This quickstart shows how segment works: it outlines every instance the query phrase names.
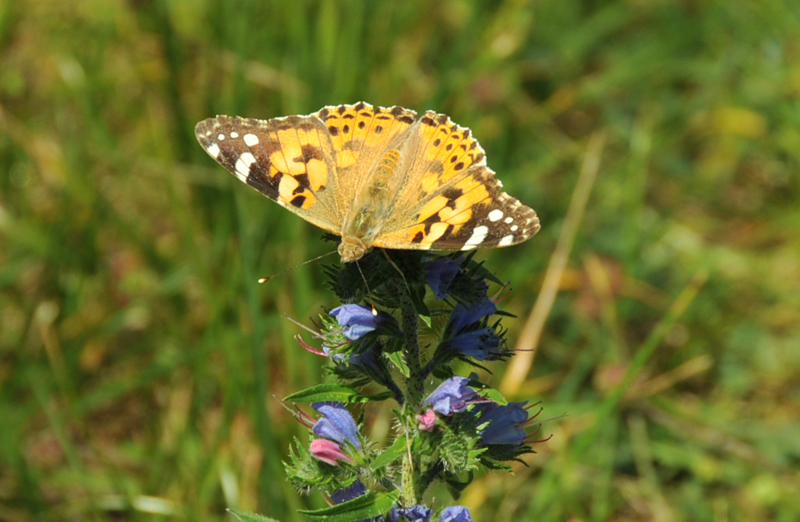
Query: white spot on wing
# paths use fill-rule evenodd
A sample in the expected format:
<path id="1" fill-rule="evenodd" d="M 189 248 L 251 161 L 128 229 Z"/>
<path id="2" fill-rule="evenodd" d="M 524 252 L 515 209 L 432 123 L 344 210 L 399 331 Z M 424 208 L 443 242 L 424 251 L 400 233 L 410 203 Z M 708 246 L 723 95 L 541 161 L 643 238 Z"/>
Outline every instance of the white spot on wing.
<path id="1" fill-rule="evenodd" d="M 510 217 L 506 217 L 505 222 L 505 223 L 509 224 L 513 222 L 513 217 L 509 216 Z"/>
<path id="2" fill-rule="evenodd" d="M 238 138 L 239 134 L 236 132 L 234 131 L 230 133 L 230 137 L 233 138 Z"/>
<path id="3" fill-rule="evenodd" d="M 498 209 L 493 209 L 488 215 L 488 219 L 492 222 L 496 222 L 503 218 L 504 214 L 502 210 Z"/>
<path id="4" fill-rule="evenodd" d="M 240 157 L 241 160 L 246 164 L 248 168 L 254 163 L 256 162 L 256 160 L 252 153 L 248 152 L 244 152 Z"/>
<path id="5" fill-rule="evenodd" d="M 500 240 L 498 244 L 501 247 L 510 245 L 513 243 L 514 237 L 513 235 L 507 235 Z"/>
<path id="6" fill-rule="evenodd" d="M 465 248 L 470 247 L 475 248 L 483 242 L 489 231 L 488 227 L 484 226 L 479 226 L 474 229 L 471 237 L 467 240 L 465 244 Z"/>
<path id="7" fill-rule="evenodd" d="M 248 133 L 243 136 L 243 140 L 248 146 L 252 147 L 258 144 L 259 140 L 257 136 L 253 134 Z"/>
<path id="8" fill-rule="evenodd" d="M 238 178 L 243 181 L 246 182 L 249 172 L 250 166 L 256 161 L 254 156 L 250 152 L 245 152 L 240 156 L 235 165 L 235 173 Z"/>
<path id="9" fill-rule="evenodd" d="M 219 141 L 221 141 L 225 139 L 225 135 L 221 133 L 217 136 L 217 137 Z"/>
<path id="10" fill-rule="evenodd" d="M 519 228 L 518 225 L 514 225 L 510 227 L 510 229 L 512 232 L 516 232 Z"/>
<path id="11" fill-rule="evenodd" d="M 220 148 L 217 143 L 211 143 L 206 149 L 209 154 L 214 158 L 216 159 L 219 155 L 220 151 Z"/>

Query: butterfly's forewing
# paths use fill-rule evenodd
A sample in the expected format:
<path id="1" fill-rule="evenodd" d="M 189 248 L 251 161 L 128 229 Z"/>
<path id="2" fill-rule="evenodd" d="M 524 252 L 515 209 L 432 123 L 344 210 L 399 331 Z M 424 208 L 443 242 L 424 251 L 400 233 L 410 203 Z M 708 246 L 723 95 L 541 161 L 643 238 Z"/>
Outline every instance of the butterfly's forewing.
<path id="1" fill-rule="evenodd" d="M 502 191 L 502 185 L 485 163 L 485 153 L 468 129 L 456 125 L 445 115 L 427 111 L 413 130 L 420 134 L 409 142 L 418 143 L 416 158 L 397 199 L 392 222 L 387 224 L 374 242 L 375 246 L 387 248 L 450 250 L 463 250 L 512 245 L 528 239 L 540 229 L 539 222 L 534 211 Z"/>
<path id="2" fill-rule="evenodd" d="M 333 143 L 327 128 L 318 117 L 311 115 L 262 120 L 223 116 L 207 119 L 197 124 L 195 131 L 197 139 L 207 153 L 239 179 L 316 226 L 333 233 L 339 234 L 341 229 L 341 212 L 337 196 L 340 192 L 337 182 Z"/>

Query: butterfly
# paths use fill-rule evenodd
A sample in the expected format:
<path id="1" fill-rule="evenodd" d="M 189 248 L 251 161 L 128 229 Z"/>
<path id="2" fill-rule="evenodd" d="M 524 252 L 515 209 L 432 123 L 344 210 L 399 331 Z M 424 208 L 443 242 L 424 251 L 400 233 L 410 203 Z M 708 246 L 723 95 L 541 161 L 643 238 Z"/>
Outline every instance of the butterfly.
<path id="1" fill-rule="evenodd" d="M 427 110 L 420 118 L 414 111 L 400 107 L 377 107 L 362 102 L 352 105 L 328 106 L 310 115 L 281 117 L 268 120 L 221 116 L 200 121 L 195 128 L 196 138 L 207 153 L 235 176 L 279 204 L 311 223 L 342 238 L 338 250 L 343 263 L 358 260 L 373 247 L 412 250 L 464 250 L 515 245 L 532 237 L 541 228 L 536 213 L 502 191 L 502 185 L 486 164 L 484 151 L 468 129 L 457 125 L 446 115 Z"/>

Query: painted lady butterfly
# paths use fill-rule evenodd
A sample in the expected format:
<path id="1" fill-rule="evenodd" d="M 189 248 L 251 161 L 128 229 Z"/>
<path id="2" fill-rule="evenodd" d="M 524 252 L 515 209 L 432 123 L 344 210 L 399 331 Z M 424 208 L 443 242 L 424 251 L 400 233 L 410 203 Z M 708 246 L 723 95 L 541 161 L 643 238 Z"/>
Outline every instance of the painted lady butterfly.
<path id="1" fill-rule="evenodd" d="M 198 123 L 195 130 L 198 141 L 208 154 L 242 181 L 316 226 L 343 237 L 338 250 L 344 263 L 360 259 L 372 246 L 394 249 L 468 250 L 477 248 L 504 247 L 525 241 L 537 233 L 540 227 L 536 212 L 501 191 L 502 185 L 486 165 L 484 151 L 468 130 L 455 124 L 446 115 L 428 111 L 418 118 L 415 112 L 401 107 L 383 108 L 361 102 L 354 105 L 328 106 L 313 114 L 261 120 L 218 116 Z"/>

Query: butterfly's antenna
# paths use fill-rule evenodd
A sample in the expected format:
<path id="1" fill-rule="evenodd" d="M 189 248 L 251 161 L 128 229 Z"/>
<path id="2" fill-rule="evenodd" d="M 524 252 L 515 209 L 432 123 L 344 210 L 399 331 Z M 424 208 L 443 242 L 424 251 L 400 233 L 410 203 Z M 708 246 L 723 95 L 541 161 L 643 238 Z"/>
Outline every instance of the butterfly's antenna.
<path id="1" fill-rule="evenodd" d="M 411 291 L 403 272 L 401 270 L 391 259 L 388 254 L 386 250 L 382 249 L 381 250 L 388 261 L 396 270 L 401 276 L 403 280 L 409 295 L 411 294 Z"/>
<path id="2" fill-rule="evenodd" d="M 377 309 L 372 298 L 371 291 L 369 287 L 366 279 L 363 273 L 357 260 L 355 260 L 355 263 L 364 283 L 367 290 L 368 297 L 371 305 L 373 317 L 378 315 Z"/>
<path id="3" fill-rule="evenodd" d="M 265 277 L 259 279 L 257 283 L 263 284 L 278 276 L 286 273 L 299 267 L 304 265 L 318 260 L 322 258 L 337 252 L 338 251 L 334 250 L 329 252 L 308 260 L 302 262 L 298 264 L 275 274 Z"/>

